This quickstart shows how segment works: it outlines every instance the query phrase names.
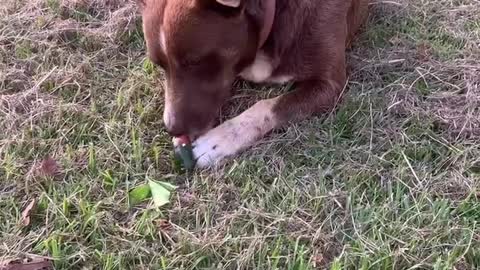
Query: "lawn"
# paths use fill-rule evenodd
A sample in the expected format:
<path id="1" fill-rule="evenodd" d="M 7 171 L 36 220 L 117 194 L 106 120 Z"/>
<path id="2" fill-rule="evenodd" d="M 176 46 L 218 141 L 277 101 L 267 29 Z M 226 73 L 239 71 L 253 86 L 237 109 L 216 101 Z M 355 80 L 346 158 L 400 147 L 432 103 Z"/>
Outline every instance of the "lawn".
<path id="1" fill-rule="evenodd" d="M 173 167 L 171 140 L 162 125 L 162 72 L 146 60 L 140 19 L 134 3 L 123 0 L 1 0 L 0 9 L 0 261 L 37 255 L 54 260 L 55 269 L 434 269 L 480 269 L 480 2 L 476 0 L 399 0 L 374 2 L 366 28 L 348 54 L 349 78 L 346 97 L 335 113 L 291 125 L 268 136 L 242 155 L 215 169 L 180 175 Z M 150 200 L 132 207 L 129 203 L 129 190 L 150 180 L 165 181 L 178 186 L 169 205 L 156 209 Z M 291 87 L 259 86 L 239 81 L 237 93 L 222 117 L 229 118 L 261 98 L 278 95 Z M 21 216 L 27 212 L 29 220 Z"/>

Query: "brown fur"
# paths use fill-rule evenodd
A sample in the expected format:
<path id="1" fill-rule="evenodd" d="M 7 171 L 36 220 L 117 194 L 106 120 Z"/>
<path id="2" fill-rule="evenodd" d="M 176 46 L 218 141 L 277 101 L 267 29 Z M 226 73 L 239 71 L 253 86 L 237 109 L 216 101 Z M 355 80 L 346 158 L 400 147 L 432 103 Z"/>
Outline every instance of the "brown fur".
<path id="1" fill-rule="evenodd" d="M 166 121 L 167 130 L 174 135 L 187 134 L 194 136 L 201 134 L 210 128 L 222 105 L 231 96 L 231 85 L 239 73 L 254 61 L 257 51 L 257 45 L 265 12 L 262 0 L 243 0 L 240 8 L 229 8 L 219 4 L 214 0 L 145 0 L 143 11 L 145 35 L 150 58 L 166 70 L 167 79 L 166 102 L 170 104 L 176 119 Z M 273 29 L 261 50 L 272 60 L 274 70 L 272 76 L 291 76 L 297 83 L 297 90 L 280 97 L 274 107 L 274 113 L 278 126 L 292 120 L 302 119 L 316 113 L 322 113 L 331 109 L 337 102 L 346 82 L 345 50 L 366 17 L 368 8 L 368 0 L 277 0 Z M 161 28 L 165 32 L 167 43 L 167 52 L 161 51 L 159 33 Z"/>

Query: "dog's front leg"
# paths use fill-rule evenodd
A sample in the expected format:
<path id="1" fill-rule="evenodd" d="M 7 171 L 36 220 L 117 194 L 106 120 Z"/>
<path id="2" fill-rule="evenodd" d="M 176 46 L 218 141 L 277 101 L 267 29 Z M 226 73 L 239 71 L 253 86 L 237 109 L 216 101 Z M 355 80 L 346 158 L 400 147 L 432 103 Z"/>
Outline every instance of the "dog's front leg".
<path id="1" fill-rule="evenodd" d="M 198 138 L 193 144 L 193 150 L 194 156 L 197 160 L 197 167 L 204 168 L 220 162 L 229 156 L 232 156 L 249 147 L 258 140 L 270 131 L 278 126 L 279 120 L 275 114 L 274 109 L 275 105 L 278 101 L 278 98 L 259 101 L 253 106 L 234 118 L 227 121 Z"/>
<path id="2" fill-rule="evenodd" d="M 332 80 L 325 80 L 321 81 L 312 81 L 299 83 L 298 88 L 294 91 L 276 98 L 264 100 L 260 101 L 237 117 L 227 121 L 198 138 L 193 144 L 193 150 L 194 156 L 197 160 L 197 167 L 204 168 L 220 163 L 227 157 L 232 156 L 251 146 L 258 140 L 274 129 L 279 127 L 288 122 L 301 120 L 316 113 L 322 113 L 327 111 L 334 107 L 342 90 L 344 85 L 344 81 L 337 83 Z"/>

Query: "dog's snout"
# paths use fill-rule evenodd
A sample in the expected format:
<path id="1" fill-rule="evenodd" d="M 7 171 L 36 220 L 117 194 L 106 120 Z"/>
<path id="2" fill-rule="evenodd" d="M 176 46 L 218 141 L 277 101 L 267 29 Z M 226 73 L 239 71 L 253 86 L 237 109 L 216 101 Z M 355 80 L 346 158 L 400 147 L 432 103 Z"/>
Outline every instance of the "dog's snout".
<path id="1" fill-rule="evenodd" d="M 176 127 L 167 127 L 167 131 L 170 136 L 175 137 L 183 136 L 185 134 L 189 134 L 185 132 L 184 133 L 183 129 L 176 129 Z"/>
<path id="2" fill-rule="evenodd" d="M 169 134 L 170 135 L 175 137 L 180 136 L 185 134 L 189 134 L 185 131 L 187 130 L 180 124 L 173 122 L 174 123 L 170 122 L 169 123 L 165 123 L 165 125 L 166 129 Z"/>
<path id="3" fill-rule="evenodd" d="M 164 115 L 164 122 L 166 130 L 171 136 L 179 136 L 183 135 L 188 134 L 187 126 L 185 121 L 181 121 L 171 113 L 166 111 Z"/>
<path id="4" fill-rule="evenodd" d="M 213 127 L 215 123 L 215 119 L 209 120 L 211 118 L 202 118 L 200 114 L 196 114 L 192 115 L 188 114 L 182 114 L 182 112 L 177 112 L 166 110 L 164 113 L 164 124 L 167 132 L 172 136 L 176 137 L 184 135 L 190 136 L 191 139 L 199 136 L 206 132 Z"/>

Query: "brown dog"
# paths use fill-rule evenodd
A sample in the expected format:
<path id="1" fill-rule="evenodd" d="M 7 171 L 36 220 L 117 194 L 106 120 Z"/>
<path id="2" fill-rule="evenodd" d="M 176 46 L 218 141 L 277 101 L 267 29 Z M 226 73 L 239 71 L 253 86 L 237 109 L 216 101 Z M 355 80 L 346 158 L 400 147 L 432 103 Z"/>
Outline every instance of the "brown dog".
<path id="1" fill-rule="evenodd" d="M 144 32 L 150 59 L 165 70 L 166 80 L 164 122 L 169 133 L 175 136 L 186 135 L 197 139 L 193 144 L 198 167 L 208 167 L 247 148 L 272 130 L 292 121 L 301 120 L 314 114 L 327 112 L 333 108 L 338 100 L 346 83 L 345 50 L 367 15 L 369 0 L 141 0 Z M 294 80 L 297 84 L 297 90 L 275 98 L 260 101 L 238 116 L 212 129 L 213 124 L 222 106 L 232 94 L 231 85 L 238 76 L 244 79 L 258 83 L 284 83 Z"/>

